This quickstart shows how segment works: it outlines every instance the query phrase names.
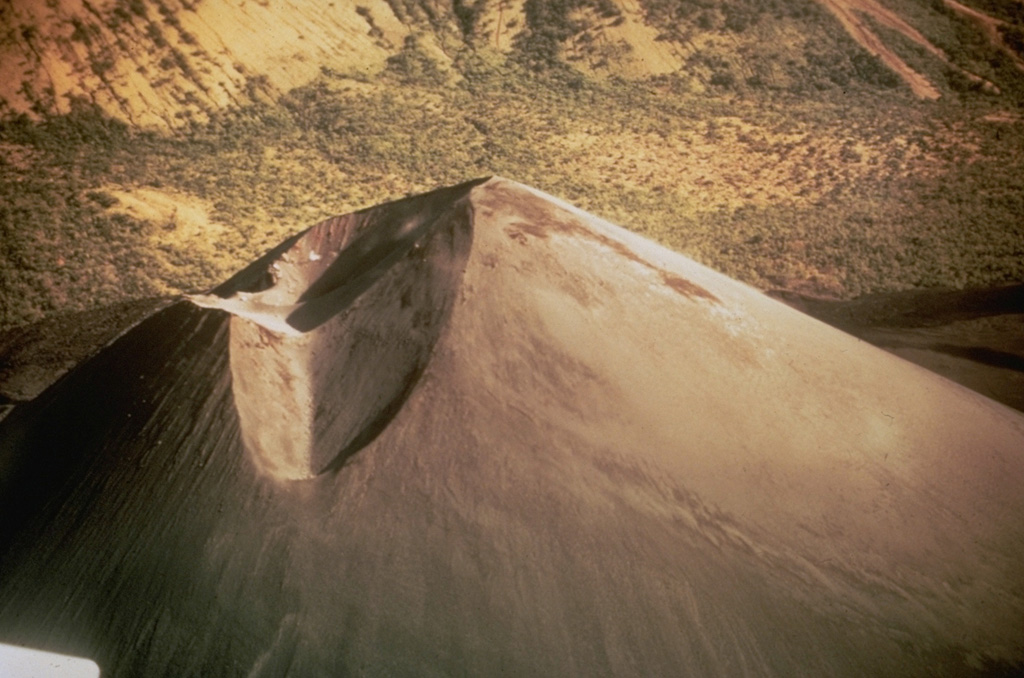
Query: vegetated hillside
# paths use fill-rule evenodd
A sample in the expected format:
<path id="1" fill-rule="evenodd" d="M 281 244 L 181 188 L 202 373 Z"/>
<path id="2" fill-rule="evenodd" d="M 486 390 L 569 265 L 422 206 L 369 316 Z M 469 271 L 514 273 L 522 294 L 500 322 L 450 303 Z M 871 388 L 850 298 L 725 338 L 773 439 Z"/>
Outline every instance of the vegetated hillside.
<path id="1" fill-rule="evenodd" d="M 850 86 L 851 81 L 893 88 L 902 82 L 921 98 L 938 98 L 949 85 L 999 90 L 998 56 L 1019 69 L 1024 21 L 1011 3 L 967 7 L 952 0 L 921 5 L 911 0 L 882 3 L 878 0 L 521 0 L 368 0 L 359 3 L 241 2 L 234 0 L 17 0 L 0 8 L 0 51 L 6 75 L 0 84 L 1 105 L 12 112 L 67 113 L 77 100 L 92 102 L 109 114 L 134 124 L 172 126 L 188 120 L 206 121 L 212 111 L 282 93 L 308 83 L 323 71 L 362 76 L 374 75 L 413 44 L 450 76 L 453 64 L 466 49 L 494 51 L 539 68 L 565 63 L 587 74 L 641 78 L 672 73 L 691 89 L 751 87 L 800 91 Z M 970 26 L 989 50 L 965 49 L 961 30 Z M 916 55 L 901 54 L 900 40 L 908 41 Z"/>
<path id="2" fill-rule="evenodd" d="M 1018 53 L 1023 18 L 995 0 L 971 7 L 922 0 L 757 2 L 753 0 L 377 1 L 337 3 L 140 0 L 18 0 L 0 7 L 3 119 L 0 137 L 0 328 L 126 299 L 205 289 L 283 237 L 324 217 L 476 176 L 502 174 L 543 188 L 679 249 L 753 285 L 807 290 L 838 297 L 913 287 L 982 285 L 1024 279 L 1024 175 L 1020 109 L 1024 93 Z"/>

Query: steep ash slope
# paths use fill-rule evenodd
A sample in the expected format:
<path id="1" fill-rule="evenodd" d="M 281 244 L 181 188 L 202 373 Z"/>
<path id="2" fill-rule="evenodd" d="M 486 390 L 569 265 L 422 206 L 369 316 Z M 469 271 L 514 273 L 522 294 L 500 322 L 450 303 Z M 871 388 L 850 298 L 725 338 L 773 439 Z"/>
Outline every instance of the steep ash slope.
<path id="1" fill-rule="evenodd" d="M 182 302 L 155 314 L 0 425 L 0 639 L 95 658 L 107 675 L 821 675 L 967 675 L 1024 661 L 1024 496 L 1024 419 L 1020 414 L 800 314 L 734 281 L 522 185 L 492 178 L 329 221 L 282 245 L 201 302 L 235 314 Z M 309 480 L 284 480 L 267 425 L 306 435 Z M 363 413 L 318 430 L 319 413 Z M 244 399 L 249 382 L 264 380 L 262 420 L 257 399 Z M 298 392 L 312 399 L 308 408 L 283 409 Z M 289 374 L 306 390 L 265 387 L 287 383 Z M 337 380 L 316 380 L 322 370 L 336 370 Z M 302 358 L 282 370 L 280 355 Z M 319 323 L 301 322 L 311 306 Z"/>

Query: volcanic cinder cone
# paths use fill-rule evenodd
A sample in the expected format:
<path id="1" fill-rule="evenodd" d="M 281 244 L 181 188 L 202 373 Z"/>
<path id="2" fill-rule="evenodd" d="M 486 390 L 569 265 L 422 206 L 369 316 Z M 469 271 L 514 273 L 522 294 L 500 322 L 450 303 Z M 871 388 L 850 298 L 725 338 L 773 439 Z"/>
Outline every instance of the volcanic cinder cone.
<path id="1" fill-rule="evenodd" d="M 1024 416 L 792 310 L 743 285 L 527 187 L 492 178 L 327 221 L 281 246 L 210 294 L 160 310 L 0 424 L 0 640 L 95 659 L 106 675 L 694 675 L 968 676 L 1020 666 L 1024 648 Z"/>

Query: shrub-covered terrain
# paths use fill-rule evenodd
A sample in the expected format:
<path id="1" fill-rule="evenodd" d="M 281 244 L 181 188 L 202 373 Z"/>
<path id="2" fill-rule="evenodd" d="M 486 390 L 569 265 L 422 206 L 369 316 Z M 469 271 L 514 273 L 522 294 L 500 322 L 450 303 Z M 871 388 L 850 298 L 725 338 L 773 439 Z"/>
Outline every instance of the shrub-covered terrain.
<path id="1" fill-rule="evenodd" d="M 964 287 L 1024 280 L 1024 87 L 1011 59 L 937 2 L 891 0 L 958 67 L 996 82 L 1002 94 L 985 93 L 954 69 L 889 35 L 905 61 L 944 78 L 940 101 L 920 101 L 880 62 L 847 38 L 825 39 L 836 20 L 815 3 L 755 3 L 744 0 L 649 0 L 642 5 L 649 25 L 705 32 L 690 38 L 704 46 L 690 55 L 691 65 L 677 73 L 625 80 L 611 71 L 580 70 L 563 57 L 566 44 L 599 21 L 613 28 L 625 19 L 618 3 L 591 0 L 539 3 L 526 1 L 514 47 L 504 53 L 479 44 L 486 23 L 481 3 L 457 2 L 431 15 L 420 2 L 391 3 L 421 30 L 403 43 L 379 74 L 343 73 L 327 67 L 308 85 L 220 110 L 171 130 L 143 129 L 119 122 L 82 100 L 69 113 L 26 116 L 7 111 L 0 134 L 0 330 L 62 311 L 82 310 L 119 301 L 205 289 L 283 238 L 326 217 L 474 177 L 498 174 L 541 188 L 761 288 L 785 287 L 839 298 L 914 287 Z M 764 43 L 757 53 L 724 50 L 716 40 L 735 33 Z M 758 39 L 790 31 L 799 21 L 811 26 L 790 46 Z"/>

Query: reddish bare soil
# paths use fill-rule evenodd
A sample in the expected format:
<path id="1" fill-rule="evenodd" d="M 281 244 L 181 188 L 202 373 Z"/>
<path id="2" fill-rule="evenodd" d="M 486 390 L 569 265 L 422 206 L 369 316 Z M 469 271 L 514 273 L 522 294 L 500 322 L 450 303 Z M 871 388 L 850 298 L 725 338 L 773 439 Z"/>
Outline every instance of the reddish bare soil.
<path id="1" fill-rule="evenodd" d="M 949 61 L 944 53 L 936 47 L 915 29 L 890 10 L 874 0 L 820 0 L 836 16 L 850 35 L 867 50 L 878 57 L 904 80 L 918 97 L 926 99 L 937 99 L 941 96 L 939 90 L 923 75 L 914 70 L 909 66 L 879 38 L 861 18 L 861 14 L 870 16 L 886 26 L 898 31 L 944 61 Z"/>
<path id="2" fill-rule="evenodd" d="M 978 10 L 964 5 L 954 0 L 944 0 L 946 6 L 979 25 L 991 43 L 999 48 L 1010 57 L 1018 70 L 1024 72 L 1024 60 L 1017 53 L 1010 49 L 999 30 L 1005 23 Z"/>
<path id="3" fill-rule="evenodd" d="M 917 96 L 924 99 L 938 99 L 941 95 L 940 91 L 927 77 L 913 69 L 894 52 L 870 27 L 861 17 L 868 16 L 885 26 L 899 32 L 954 69 L 989 92 L 998 93 L 999 89 L 992 83 L 952 63 L 947 54 L 894 12 L 875 0 L 820 0 L 840 21 L 849 34 L 868 51 L 877 56 L 890 68 L 901 77 Z M 991 42 L 1008 53 L 1020 70 L 1024 71 L 1024 62 L 1008 48 L 998 30 L 1001 22 L 979 11 L 965 6 L 952 0 L 944 0 L 947 6 L 980 25 Z"/>

